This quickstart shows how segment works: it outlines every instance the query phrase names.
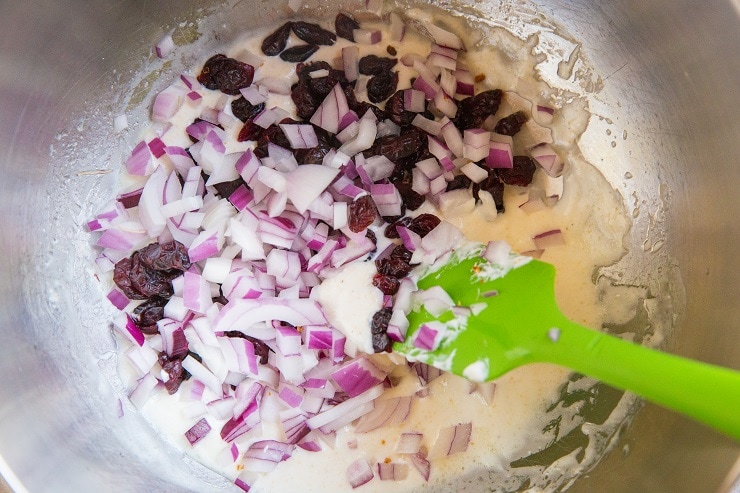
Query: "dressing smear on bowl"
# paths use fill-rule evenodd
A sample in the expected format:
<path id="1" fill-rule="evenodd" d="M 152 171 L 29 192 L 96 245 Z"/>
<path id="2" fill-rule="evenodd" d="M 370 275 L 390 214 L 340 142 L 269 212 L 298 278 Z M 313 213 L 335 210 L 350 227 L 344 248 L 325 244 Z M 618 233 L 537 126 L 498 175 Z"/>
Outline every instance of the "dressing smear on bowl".
<path id="1" fill-rule="evenodd" d="M 405 274 L 378 273 L 382 261 L 409 254 L 395 269 L 404 267 L 412 256 L 431 263 L 444 248 L 444 240 L 428 246 L 422 239 L 443 227 L 479 242 L 505 240 L 516 250 L 556 265 L 556 298 L 566 317 L 598 329 L 625 312 L 617 295 L 610 306 L 593 276 L 599 267 L 616 263 L 625 253 L 624 239 L 631 225 L 619 194 L 581 154 L 577 142 L 590 117 L 584 100 L 569 92 L 553 89 L 537 77 L 532 47 L 502 30 L 473 28 L 457 18 L 411 9 L 341 18 L 341 23 L 310 20 L 253 31 L 220 50 L 223 60 L 208 55 L 155 98 L 151 125 L 140 129 L 116 201 L 90 223 L 91 230 L 102 231 L 97 268 L 102 280 L 117 279 L 108 297 L 122 312 L 113 324 L 119 347 L 119 374 L 130 400 L 170 444 L 247 491 L 450 491 L 555 491 L 592 466 L 608 446 L 633 402 L 619 393 L 559 367 L 539 363 L 518 369 L 491 383 L 476 384 L 382 351 L 403 334 Z M 464 100 L 484 93 L 497 100 L 491 112 Z M 596 396 L 607 402 L 605 411 L 594 406 Z M 140 250 L 158 241 L 163 251 Z M 166 42 L 159 45 L 162 57 L 173 47 Z M 296 84 L 314 88 L 296 96 Z"/>

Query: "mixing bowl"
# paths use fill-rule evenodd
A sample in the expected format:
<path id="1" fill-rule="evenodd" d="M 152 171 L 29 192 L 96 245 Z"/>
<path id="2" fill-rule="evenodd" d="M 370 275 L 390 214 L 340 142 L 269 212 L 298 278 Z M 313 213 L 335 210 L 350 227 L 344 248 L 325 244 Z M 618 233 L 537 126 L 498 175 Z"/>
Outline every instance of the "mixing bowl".
<path id="1" fill-rule="evenodd" d="M 93 276 L 91 242 L 82 225 L 113 192 L 116 174 L 132 142 L 113 133 L 112 119 L 126 110 L 132 128 L 143 121 L 150 94 L 196 57 L 187 54 L 166 65 L 151 56 L 152 44 L 176 27 L 176 42 L 187 44 L 200 38 L 196 20 L 211 15 L 218 36 L 200 32 L 205 49 L 229 40 L 234 32 L 290 14 L 284 2 L 262 1 L 209 2 L 192 0 L 54 1 L 0 2 L 0 225 L 0 472 L 15 491 L 56 492 L 226 491 L 230 484 L 183 459 L 172 447 L 160 442 L 138 414 L 127 408 L 125 418 L 119 418 L 108 320 L 112 312 Z M 549 52 L 567 73 L 562 77 L 588 96 L 593 116 L 580 144 L 584 154 L 619 192 L 635 220 L 628 239 L 630 253 L 616 266 L 598 273 L 620 284 L 645 286 L 649 297 L 644 306 L 666 324 L 665 338 L 651 331 L 652 342 L 682 355 L 740 369 L 740 262 L 738 258 L 740 199 L 734 187 L 740 186 L 740 121 L 738 117 L 740 69 L 740 8 L 735 0 L 690 1 L 628 0 L 595 3 L 587 0 L 439 1 L 438 5 L 511 30 L 524 38 L 540 31 L 539 43 L 556 36 L 559 43 Z M 647 404 L 620 429 L 606 458 L 572 485 L 571 491 L 633 492 L 637 491 L 710 492 L 729 487 L 728 474 L 740 451 L 737 443 L 664 410 Z M 307 5 L 315 11 L 333 12 L 335 5 Z"/>

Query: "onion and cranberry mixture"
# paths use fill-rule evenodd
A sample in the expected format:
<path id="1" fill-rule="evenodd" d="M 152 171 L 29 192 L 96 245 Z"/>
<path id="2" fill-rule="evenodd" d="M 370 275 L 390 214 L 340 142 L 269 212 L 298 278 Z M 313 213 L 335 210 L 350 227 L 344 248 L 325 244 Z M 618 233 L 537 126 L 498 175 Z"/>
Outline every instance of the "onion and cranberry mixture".
<path id="1" fill-rule="evenodd" d="M 340 12 L 332 30 L 310 22 L 290 21 L 278 27 L 261 41 L 261 53 L 242 52 L 238 59 L 216 53 L 194 74 L 184 74 L 155 98 L 151 114 L 156 136 L 140 141 L 126 162 L 127 178 L 137 184 L 88 224 L 92 231 L 100 231 L 98 268 L 112 273 L 115 286 L 107 296 L 121 312 L 113 326 L 132 343 L 123 353 L 139 374 L 129 397 L 140 408 L 156 393 L 178 394 L 188 405 L 193 424 L 183 435 L 194 449 L 210 433 L 222 437 L 225 460 L 233 462 L 235 483 L 247 491 L 260 475 L 273 471 L 281 461 L 289 461 L 296 447 L 319 454 L 338 429 L 350 425 L 359 433 L 401 424 L 439 371 L 418 362 L 408 367 L 418 378 L 422 389 L 400 397 L 378 399 L 395 384 L 391 366 L 406 362 L 373 354 L 392 352 L 392 342 L 404 340 L 414 283 L 408 276 L 414 266 L 431 263 L 449 251 L 463 235 L 451 223 L 419 208 L 441 211 L 471 197 L 492 219 L 504 212 L 504 187 L 531 187 L 522 211 L 533 212 L 553 205 L 562 194 L 564 166 L 548 140 L 538 141 L 535 128 L 546 130 L 555 110 L 535 103 L 524 109 L 502 113 L 503 90 L 486 87 L 484 79 L 467 70 L 465 45 L 456 34 L 430 23 L 421 23 L 427 51 L 398 56 L 410 26 L 392 12 L 385 30 Z M 399 435 L 395 456 L 373 462 L 359 458 L 345 471 L 352 489 L 375 479 L 401 481 L 415 473 L 428 480 L 435 467 L 433 449 L 442 457 L 465 451 L 476 429 L 467 421 L 450 425 L 431 438 L 410 430 Z M 368 267 L 377 305 L 364 322 L 364 334 L 357 335 L 332 322 L 315 288 L 357 263 Z M 533 255 L 563 240 L 559 229 L 535 236 Z M 290 79 L 261 76 L 271 65 L 291 63 L 294 68 Z M 334 59 L 316 59 L 321 47 L 338 44 L 337 36 L 346 40 Z M 543 187 L 530 186 L 537 168 L 544 172 Z M 194 115 L 185 127 L 173 123 L 184 115 Z M 278 428 L 263 425 L 277 416 Z"/>

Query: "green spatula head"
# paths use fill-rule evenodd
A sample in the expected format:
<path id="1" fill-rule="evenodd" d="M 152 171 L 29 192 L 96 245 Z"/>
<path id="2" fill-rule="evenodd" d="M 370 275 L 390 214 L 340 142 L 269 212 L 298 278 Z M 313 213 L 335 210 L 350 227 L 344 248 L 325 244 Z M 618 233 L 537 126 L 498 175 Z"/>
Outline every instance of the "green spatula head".
<path id="1" fill-rule="evenodd" d="M 409 326 L 404 343 L 394 343 L 394 350 L 413 361 L 420 361 L 475 381 L 491 380 L 519 366 L 533 362 L 548 362 L 567 367 L 622 389 L 632 391 L 652 401 L 700 420 L 740 440 L 740 372 L 690 360 L 643 347 L 571 322 L 558 309 L 554 293 L 555 268 L 550 264 L 511 253 L 496 256 L 494 264 L 482 256 L 484 245 L 470 244 L 453 252 L 447 261 L 421 272 L 417 283 L 418 289 L 433 293 L 441 288 L 453 300 L 451 309 L 435 296 L 408 315 Z"/>

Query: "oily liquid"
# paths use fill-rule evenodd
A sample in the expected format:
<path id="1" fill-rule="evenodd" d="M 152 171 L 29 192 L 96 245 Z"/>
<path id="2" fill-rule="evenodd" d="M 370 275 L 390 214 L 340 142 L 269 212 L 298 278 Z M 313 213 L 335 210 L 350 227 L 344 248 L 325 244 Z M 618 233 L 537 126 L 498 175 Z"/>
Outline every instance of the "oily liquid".
<path id="1" fill-rule="evenodd" d="M 362 487 L 362 491 L 405 492 L 420 490 L 451 491 L 479 491 L 483 487 L 496 489 L 497 473 L 503 486 L 511 475 L 509 463 L 544 448 L 551 439 L 542 432 L 547 423 L 546 408 L 556 401 L 570 371 L 548 364 L 533 364 L 510 372 L 496 381 L 495 396 L 490 404 L 462 378 L 445 374 L 429 384 L 429 396 L 413 400 L 409 417 L 401 425 L 359 434 L 346 426 L 333 437 L 321 440 L 322 452 L 310 452 L 297 448 L 289 460 L 280 463 L 272 473 L 263 475 L 251 485 L 254 492 L 332 492 L 353 491 L 345 475 L 346 468 L 359 457 L 373 465 L 383 461 L 406 462 L 395 450 L 401 432 L 423 433 L 423 445 L 431 451 L 440 429 L 469 421 L 474 426 L 468 450 L 452 456 L 434 459 L 428 484 L 409 463 L 408 477 L 401 481 L 381 481 L 377 478 Z M 592 279 L 596 267 L 613 263 L 624 254 L 623 240 L 629 225 L 620 197 L 594 167 L 582 159 L 575 143 L 590 116 L 577 99 L 559 108 L 551 128 L 554 143 L 566 161 L 564 195 L 553 207 L 527 215 L 518 208 L 527 198 L 526 190 L 508 186 L 505 195 L 506 212 L 492 219 L 491 205 L 467 203 L 444 215 L 426 203 L 418 212 L 435 212 L 460 228 L 469 239 L 478 241 L 507 240 L 516 252 L 534 250 L 532 236 L 553 229 L 562 229 L 566 245 L 546 249 L 541 259 L 555 265 L 558 271 L 555 288 L 558 304 L 565 315 L 576 322 L 599 329 L 608 315 Z M 173 396 L 161 391 L 146 403 L 141 411 L 164 438 L 207 467 L 233 480 L 240 474 L 218 432 L 223 422 L 209 418 L 213 430 L 192 448 L 182 435 L 198 418 L 183 392 Z M 492 30 L 486 46 L 468 47 L 467 59 L 472 73 L 485 75 L 485 82 L 475 89 L 500 88 L 537 101 L 553 96 L 550 88 L 531 79 L 535 64 L 523 43 L 501 30 Z M 399 60 L 405 53 L 429 54 L 429 41 L 409 32 L 402 43 L 390 43 L 386 31 L 381 44 L 361 47 L 362 53 L 385 56 L 388 43 L 397 48 Z M 417 377 L 403 363 L 392 370 L 399 383 L 380 398 L 411 394 L 420 388 Z M 254 77 L 295 78 L 295 66 L 270 57 Z M 224 52 L 236 58 L 242 49 L 261 55 L 259 44 L 269 29 L 244 38 Z M 197 116 L 183 109 L 163 139 L 170 145 L 179 145 L 176 135 Z M 339 38 L 333 47 L 322 47 L 311 60 L 334 60 L 349 43 Z M 269 418 L 245 437 L 251 440 L 280 437 Z M 134 377 L 125 356 L 120 358 L 122 380 L 131 387 Z M 271 103 L 290 111 L 294 110 L 290 96 L 277 96 Z M 409 87 L 410 72 L 399 63 L 400 77 L 399 88 Z M 517 107 L 517 96 L 505 96 L 503 106 Z M 244 144 L 227 142 L 227 152 L 239 152 Z M 392 361 L 381 355 L 378 363 L 393 368 Z M 461 476 L 472 482 L 459 483 Z M 513 56 L 511 47 L 521 50 Z"/>

